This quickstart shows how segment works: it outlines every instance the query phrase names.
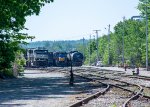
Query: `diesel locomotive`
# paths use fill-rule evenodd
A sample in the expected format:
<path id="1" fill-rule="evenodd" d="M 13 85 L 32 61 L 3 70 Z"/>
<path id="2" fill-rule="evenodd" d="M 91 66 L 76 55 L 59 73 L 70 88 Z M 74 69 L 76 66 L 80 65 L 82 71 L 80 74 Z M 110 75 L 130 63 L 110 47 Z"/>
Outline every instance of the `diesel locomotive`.
<path id="1" fill-rule="evenodd" d="M 48 50 L 35 50 L 35 66 L 38 67 L 48 67 Z"/>
<path id="2" fill-rule="evenodd" d="M 66 67 L 68 64 L 67 57 L 67 53 L 65 52 L 55 52 L 53 55 L 54 62 L 54 66 L 61 67 Z"/>
<path id="3" fill-rule="evenodd" d="M 26 66 L 29 67 L 48 67 L 48 50 L 44 49 L 38 49 L 30 48 L 32 49 L 27 49 L 26 52 L 25 56 L 26 62 Z"/>
<path id="4" fill-rule="evenodd" d="M 67 67 L 71 65 L 72 63 L 72 66 L 82 66 L 84 59 L 84 58 L 83 54 L 77 51 L 65 52 L 48 52 L 48 50 L 44 49 L 36 49 L 30 48 L 32 49 L 27 49 L 26 52 L 25 56 L 26 62 L 26 66 L 29 67 L 48 67 L 52 66 L 59 67 Z"/>
<path id="5" fill-rule="evenodd" d="M 83 54 L 77 51 L 72 51 L 70 52 L 69 52 L 67 56 L 69 61 L 68 60 L 69 64 L 70 66 L 72 62 L 72 66 L 82 66 L 84 59 L 84 58 Z"/>

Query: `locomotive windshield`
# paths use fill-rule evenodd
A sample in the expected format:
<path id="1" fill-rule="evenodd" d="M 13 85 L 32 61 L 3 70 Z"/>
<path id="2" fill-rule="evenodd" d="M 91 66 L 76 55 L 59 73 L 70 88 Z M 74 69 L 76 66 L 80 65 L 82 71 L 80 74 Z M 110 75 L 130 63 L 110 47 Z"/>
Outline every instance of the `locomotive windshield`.
<path id="1" fill-rule="evenodd" d="M 29 50 L 29 54 L 32 54 L 33 52 L 33 50 Z"/>
<path id="2" fill-rule="evenodd" d="M 66 57 L 68 55 L 66 54 L 59 54 L 59 57 Z"/>
<path id="3" fill-rule="evenodd" d="M 48 50 L 35 50 L 35 53 L 38 54 L 48 54 Z"/>
<path id="4" fill-rule="evenodd" d="M 36 58 L 40 59 L 38 58 L 43 58 L 48 59 L 48 50 L 35 50 L 36 56 Z"/>

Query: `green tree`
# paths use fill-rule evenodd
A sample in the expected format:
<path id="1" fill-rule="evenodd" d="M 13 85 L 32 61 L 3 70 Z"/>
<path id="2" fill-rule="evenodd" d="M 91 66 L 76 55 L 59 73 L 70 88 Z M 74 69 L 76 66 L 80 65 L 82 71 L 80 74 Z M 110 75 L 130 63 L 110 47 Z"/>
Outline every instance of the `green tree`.
<path id="1" fill-rule="evenodd" d="M 150 13 L 149 15 L 150 11 L 150 7 L 149 9 L 150 5 L 150 0 L 138 0 L 140 1 L 137 8 L 138 8 L 138 11 L 139 9 L 143 17 L 144 16 L 146 15 L 146 8 L 147 6 L 147 11 L 148 19 L 150 19 Z"/>
<path id="2" fill-rule="evenodd" d="M 118 50 L 118 56 L 122 57 L 122 45 L 123 47 L 122 42 L 124 37 L 124 50 L 125 60 L 130 60 L 130 64 L 131 63 L 135 65 L 137 63 L 142 63 L 141 59 L 142 57 L 142 50 L 144 49 L 142 45 L 144 44 L 145 38 L 143 26 L 144 26 L 144 21 L 129 20 L 125 20 L 125 22 L 119 22 L 115 27 L 115 34 L 116 38 L 115 38 Z"/>
<path id="3" fill-rule="evenodd" d="M 54 0 L 6 0 L 0 0 L 0 38 L 0 76 L 3 77 L 3 75 L 7 69 L 11 69 L 12 68 L 12 64 L 11 63 L 15 61 L 15 53 L 20 50 L 21 50 L 20 44 L 24 44 L 27 43 L 23 40 L 27 39 L 31 39 L 35 38 L 33 36 L 29 36 L 26 34 L 20 33 L 20 31 L 26 29 L 24 25 L 26 21 L 26 17 L 29 16 L 36 14 L 34 15 L 39 15 L 41 7 L 43 7 L 45 3 L 49 3 L 53 1 Z"/>

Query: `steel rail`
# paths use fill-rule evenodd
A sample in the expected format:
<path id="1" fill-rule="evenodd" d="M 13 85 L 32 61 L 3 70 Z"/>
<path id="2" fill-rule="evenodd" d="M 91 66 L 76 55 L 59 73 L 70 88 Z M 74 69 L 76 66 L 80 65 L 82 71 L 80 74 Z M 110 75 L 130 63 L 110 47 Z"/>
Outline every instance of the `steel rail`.
<path id="1" fill-rule="evenodd" d="M 110 87 L 114 86 L 114 87 L 122 89 L 126 91 L 131 92 L 135 95 L 137 94 L 132 91 L 117 85 L 111 84 L 106 83 L 102 82 L 99 80 L 97 80 L 90 78 L 75 74 L 74 75 L 87 79 L 88 79 L 92 81 L 98 82 L 106 85 L 107 84 L 107 88 L 103 91 L 97 93 L 86 98 L 85 98 L 82 100 L 75 103 L 68 107 L 77 107 L 82 106 L 82 105 L 87 103 L 91 100 L 98 97 L 98 96 L 103 95 L 110 89 Z M 119 80 L 119 82 L 120 82 L 120 81 Z"/>
<path id="2" fill-rule="evenodd" d="M 123 107 L 127 107 L 127 106 L 131 100 L 134 100 L 138 98 L 143 91 L 143 90 L 142 86 L 138 85 L 138 87 L 140 87 L 139 93 L 138 91 L 134 96 L 133 96 L 126 101 L 123 105 Z"/>
<path id="3" fill-rule="evenodd" d="M 150 81 L 150 77 L 145 76 L 141 76 L 137 75 L 138 76 L 130 75 L 126 75 L 123 77 L 134 78 L 143 80 L 147 80 Z"/>
<path id="4" fill-rule="evenodd" d="M 74 75 L 85 79 L 89 79 L 88 80 L 96 82 L 101 83 L 107 86 L 105 89 L 94 94 L 79 101 L 69 106 L 70 107 L 77 107 L 82 106 L 82 105 L 87 103 L 91 100 L 100 96 L 100 95 L 104 95 L 110 88 L 111 86 L 109 84 L 105 84 L 97 80 L 85 77 L 80 75 L 74 74 Z M 62 72 L 65 73 L 67 72 Z"/>
<path id="5" fill-rule="evenodd" d="M 126 107 L 127 107 L 128 103 L 132 100 L 136 99 L 141 95 L 142 95 L 143 90 L 142 86 L 135 84 L 133 84 L 126 82 L 114 79 L 111 79 L 106 77 L 106 78 L 107 79 L 119 82 L 128 84 L 139 87 L 139 91 L 137 92 L 135 92 L 130 90 L 117 85 L 111 84 L 109 84 L 109 86 L 113 86 L 124 90 L 130 92 L 132 92 L 134 95 L 129 99 L 121 106 Z M 84 100 L 85 100 L 86 103 L 90 100 L 94 99 L 91 97 L 91 99 L 86 98 L 89 100 L 87 102 L 85 99 L 84 99 L 78 102 L 74 104 L 76 106 L 71 106 L 69 107 L 74 107 L 81 106 L 84 102 Z M 103 82 L 102 82 L 100 83 L 107 84 Z M 96 81 L 100 82 L 101 81 L 95 80 Z M 86 77 L 85 77 L 83 78 L 88 78 Z M 105 78 L 105 77 L 103 77 L 101 78 Z M 81 77 L 83 77 L 82 75 Z M 90 79 L 91 79 L 91 78 L 90 77 Z M 94 98 L 95 98 L 95 97 L 94 96 Z M 76 104 L 77 104 L 78 105 L 76 105 Z"/>
<path id="6" fill-rule="evenodd" d="M 100 96 L 100 95 L 104 95 L 110 88 L 110 85 L 108 85 L 106 89 L 102 91 L 96 93 L 86 98 L 85 98 L 82 100 L 75 103 L 68 107 L 77 107 L 82 106 L 82 105 L 87 103 L 91 100 Z"/>

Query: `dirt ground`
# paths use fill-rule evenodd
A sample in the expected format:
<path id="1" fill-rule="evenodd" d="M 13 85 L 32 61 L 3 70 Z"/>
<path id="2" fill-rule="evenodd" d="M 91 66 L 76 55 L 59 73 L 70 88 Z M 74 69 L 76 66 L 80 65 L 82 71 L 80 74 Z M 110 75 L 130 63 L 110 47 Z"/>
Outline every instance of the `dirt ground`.
<path id="1" fill-rule="evenodd" d="M 9 79 L 0 81 L 0 107 L 66 107 L 76 101 L 74 100 L 76 99 L 80 99 L 80 97 L 84 97 L 90 90 L 89 86 L 86 87 L 87 83 L 84 82 L 88 80 L 83 80 L 82 82 L 77 79 L 75 80 L 76 82 L 74 86 L 73 87 L 69 86 L 69 76 L 66 76 L 65 74 L 58 72 L 49 72 L 38 70 L 25 70 L 24 76 L 20 77 L 17 79 Z"/>

